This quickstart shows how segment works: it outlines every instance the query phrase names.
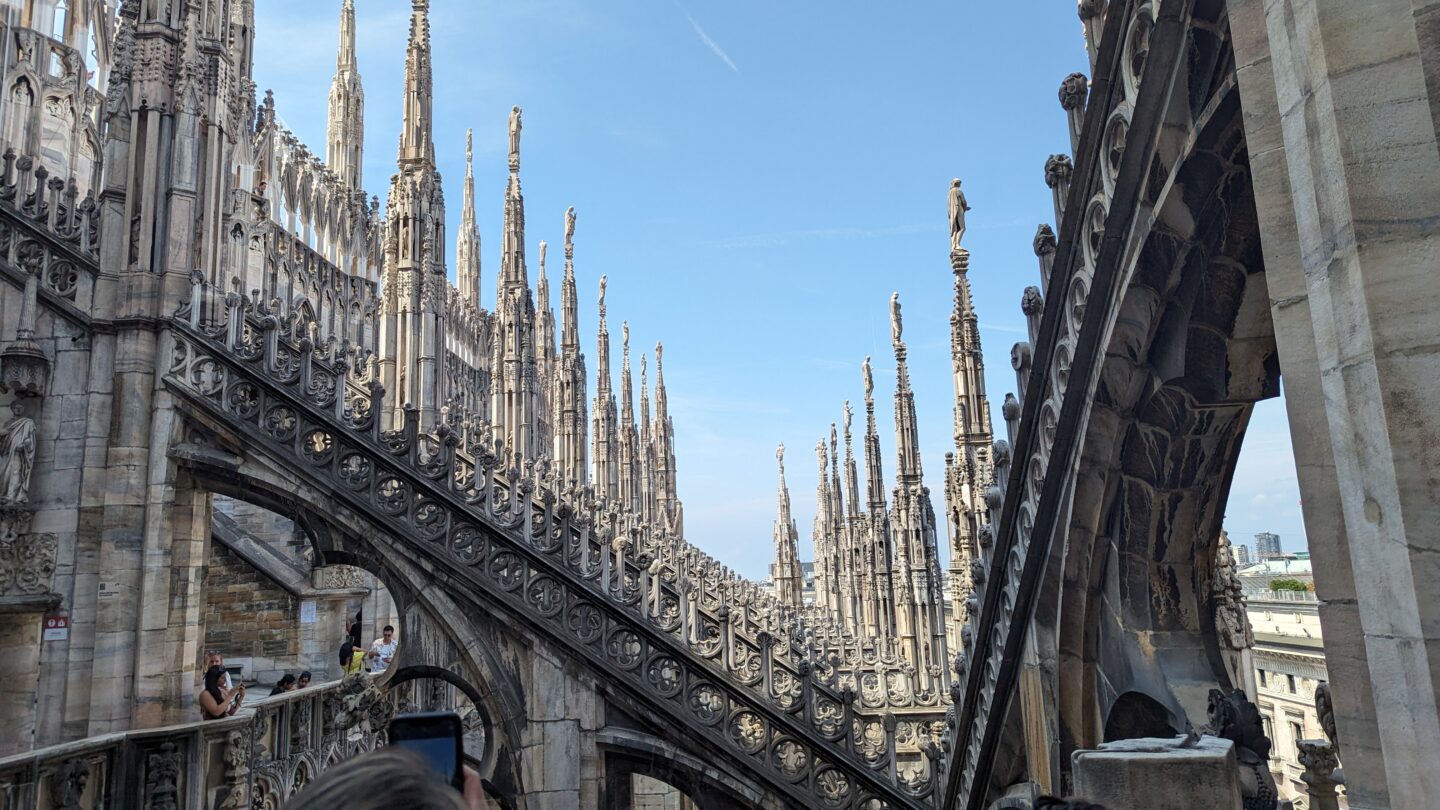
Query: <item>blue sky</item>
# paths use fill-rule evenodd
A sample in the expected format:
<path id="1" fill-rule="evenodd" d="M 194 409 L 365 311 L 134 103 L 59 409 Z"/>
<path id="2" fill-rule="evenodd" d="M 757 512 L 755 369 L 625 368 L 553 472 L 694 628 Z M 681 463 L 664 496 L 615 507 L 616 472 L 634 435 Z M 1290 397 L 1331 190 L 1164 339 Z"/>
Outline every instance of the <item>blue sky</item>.
<path id="1" fill-rule="evenodd" d="M 994 3 L 913 0 L 905 3 L 651 0 L 432 0 L 435 136 L 447 196 L 451 249 L 460 211 L 465 129 L 475 128 L 477 202 L 484 256 L 482 287 L 491 296 L 498 259 L 508 111 L 524 107 L 522 174 L 533 282 L 540 238 L 559 244 L 565 207 L 577 207 L 576 268 L 593 387 L 596 284 L 605 273 L 617 375 L 619 320 L 630 321 L 634 356 L 663 340 L 688 538 L 749 575 L 762 576 L 771 558 L 776 495 L 774 448 L 782 440 L 790 449 L 787 473 L 806 558 L 815 497 L 814 447 L 850 398 L 862 428 L 860 361 L 871 354 L 886 474 L 893 473 L 893 355 L 889 346 L 888 298 L 901 293 L 927 482 L 943 512 L 943 466 L 953 408 L 948 323 L 952 293 L 945 197 L 950 177 L 962 177 L 972 210 L 966 241 L 997 429 L 1003 393 L 1016 387 L 1008 350 L 1024 333 L 1019 296 L 1038 277 L 1031 242 L 1037 224 L 1054 218 L 1041 170 L 1048 154 L 1069 150 L 1065 121 L 1055 93 L 1064 75 L 1088 68 L 1074 11 L 1040 0 Z M 257 0 L 256 82 L 275 91 L 280 117 L 314 150 L 323 154 L 328 89 L 334 66 L 339 1 L 308 3 Z M 383 200 L 393 170 L 410 3 L 399 0 L 356 0 L 359 60 L 367 97 L 365 184 Z M 1304 533 L 1283 407 L 1275 400 L 1257 409 L 1226 515 L 1232 538 L 1275 530 L 1291 549 Z"/>

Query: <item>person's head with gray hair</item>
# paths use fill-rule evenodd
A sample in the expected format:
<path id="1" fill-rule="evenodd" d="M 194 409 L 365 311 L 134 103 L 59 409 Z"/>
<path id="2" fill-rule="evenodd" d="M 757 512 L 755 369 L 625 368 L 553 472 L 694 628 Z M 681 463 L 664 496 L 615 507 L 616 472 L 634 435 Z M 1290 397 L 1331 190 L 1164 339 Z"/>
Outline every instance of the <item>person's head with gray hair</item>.
<path id="1" fill-rule="evenodd" d="M 423 758 L 409 750 L 386 748 L 347 760 L 327 770 L 284 804 L 285 810 L 384 810 L 403 806 L 409 810 L 466 810 L 469 806 L 460 792 L 442 780 Z"/>

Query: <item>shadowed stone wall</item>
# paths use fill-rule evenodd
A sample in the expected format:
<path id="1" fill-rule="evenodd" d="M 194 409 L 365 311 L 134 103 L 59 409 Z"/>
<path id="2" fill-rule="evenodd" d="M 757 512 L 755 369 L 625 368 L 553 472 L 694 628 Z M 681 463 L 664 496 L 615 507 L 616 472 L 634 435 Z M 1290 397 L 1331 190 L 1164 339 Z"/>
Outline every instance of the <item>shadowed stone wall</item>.
<path id="1" fill-rule="evenodd" d="M 285 672 L 293 672 L 299 670 L 298 600 L 237 556 L 221 543 L 212 543 L 210 560 L 205 579 L 205 623 L 204 648 L 222 651 L 229 666 L 242 665 L 245 679 L 271 685 Z"/>

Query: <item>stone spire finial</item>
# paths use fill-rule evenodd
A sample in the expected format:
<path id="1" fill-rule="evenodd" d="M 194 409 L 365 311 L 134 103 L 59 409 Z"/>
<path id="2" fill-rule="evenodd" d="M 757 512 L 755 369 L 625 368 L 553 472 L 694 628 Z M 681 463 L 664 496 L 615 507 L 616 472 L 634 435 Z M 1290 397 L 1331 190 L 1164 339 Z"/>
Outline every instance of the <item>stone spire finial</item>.
<path id="1" fill-rule="evenodd" d="M 951 235 L 951 253 L 955 254 L 961 251 L 961 242 L 966 230 L 966 212 L 971 211 L 961 186 L 961 180 L 956 178 L 951 181 L 948 197 L 948 217 Z"/>
<path id="2" fill-rule="evenodd" d="M 480 306 L 481 262 L 481 245 L 475 209 L 473 162 L 473 130 L 467 129 L 466 140 L 466 171 L 462 191 L 462 213 L 461 224 L 457 234 L 456 256 L 457 260 L 457 283 L 462 296 L 478 310 Z"/>
<path id="3" fill-rule="evenodd" d="M 867 473 L 867 502 L 871 513 L 878 513 L 885 508 L 884 486 L 878 432 L 876 427 L 873 376 L 869 356 L 862 362 L 862 369 L 866 415 L 866 432 L 864 440 L 865 458 Z"/>
<path id="4" fill-rule="evenodd" d="M 608 276 L 603 274 L 599 281 L 599 287 L 598 302 L 599 316 L 602 328 L 606 317 L 606 291 Z"/>
<path id="5" fill-rule="evenodd" d="M 892 342 L 897 346 L 901 345 L 903 333 L 903 323 L 898 292 L 893 292 L 890 301 L 890 319 L 892 330 Z"/>
<path id="6" fill-rule="evenodd" d="M 432 86 L 430 27 L 428 16 L 429 6 L 428 0 L 412 0 L 412 14 L 405 70 L 404 111 L 398 161 L 402 164 L 420 163 L 430 166 L 434 165 L 432 106 Z"/>
<path id="7" fill-rule="evenodd" d="M 513 106 L 509 119 L 509 169 L 512 174 L 518 174 L 520 165 L 520 145 L 522 125 L 522 109 L 518 106 Z"/>
<path id="8" fill-rule="evenodd" d="M 356 66 L 355 10 L 353 0 L 343 0 L 340 21 L 340 42 L 337 57 L 337 72 L 349 69 L 354 70 Z"/>
<path id="9" fill-rule="evenodd" d="M 858 476 L 853 451 L 853 435 L 852 431 L 853 411 L 850 403 L 847 399 L 844 404 L 843 433 L 845 449 L 845 492 L 850 516 L 858 516 L 859 510 Z"/>
<path id="10" fill-rule="evenodd" d="M 777 597 L 781 604 L 798 608 L 802 603 L 802 590 L 803 586 L 798 559 L 798 533 L 791 513 L 791 503 L 785 476 L 784 459 L 785 448 L 783 443 L 778 446 L 776 454 L 779 471 L 778 482 L 778 503 L 777 516 L 774 528 L 774 539 L 776 547 L 776 559 L 772 574 Z"/>
<path id="11" fill-rule="evenodd" d="M 896 437 L 898 461 L 897 478 L 904 480 L 905 476 L 919 476 L 920 470 L 918 432 L 913 393 L 910 386 L 908 374 L 907 349 L 904 342 L 898 293 L 894 293 L 891 298 L 890 307 L 893 341 L 896 363 L 896 384 L 895 401 Z"/>
<path id="12" fill-rule="evenodd" d="M 575 218 L 573 206 L 566 211 L 566 223 L 564 248 L 565 256 L 565 266 L 562 281 L 562 345 L 578 354 L 579 347 L 577 294 L 573 263 L 573 238 Z"/>

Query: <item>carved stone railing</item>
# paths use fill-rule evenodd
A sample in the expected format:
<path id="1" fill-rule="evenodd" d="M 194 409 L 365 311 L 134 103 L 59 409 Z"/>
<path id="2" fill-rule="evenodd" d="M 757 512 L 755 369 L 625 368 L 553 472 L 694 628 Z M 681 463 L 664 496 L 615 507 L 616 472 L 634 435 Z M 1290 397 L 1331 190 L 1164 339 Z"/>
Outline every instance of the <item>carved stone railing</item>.
<path id="1" fill-rule="evenodd" d="M 781 645 L 744 599 L 732 602 L 723 570 L 699 552 L 601 507 L 584 491 L 559 491 L 544 463 L 501 470 L 501 449 L 477 445 L 473 453 L 459 452 L 460 438 L 445 424 L 429 435 L 418 432 L 418 412 L 409 408 L 401 430 L 386 430 L 377 415 L 385 412 L 384 389 L 371 375 L 309 341 L 282 334 L 281 322 L 253 300 L 234 293 L 221 299 L 198 279 L 192 296 L 174 320 L 165 379 L 173 391 L 377 527 L 442 565 L 457 583 L 471 583 L 460 596 L 514 613 L 677 726 L 677 735 L 726 751 L 794 800 L 836 807 L 922 806 L 935 795 L 937 745 L 921 744 L 925 755 L 901 770 L 894 737 L 897 723 L 883 712 L 859 711 L 854 690 L 838 690 L 818 677 L 797 638 Z"/>
<path id="2" fill-rule="evenodd" d="M 363 675 L 253 701 L 233 718 L 104 735 L 0 759 L 0 810 L 85 810 L 117 807 L 153 810 L 276 807 L 330 765 L 383 744 L 383 733 L 394 710 L 394 696 Z"/>
<path id="3" fill-rule="evenodd" d="M 75 181 L 50 175 L 46 168 L 27 155 L 18 157 L 8 148 L 0 158 L 0 266 L 37 277 L 40 294 L 48 300 L 66 302 L 74 305 L 73 313 L 90 313 L 97 263 L 97 218 L 94 200 L 89 196 L 79 200 Z"/>

